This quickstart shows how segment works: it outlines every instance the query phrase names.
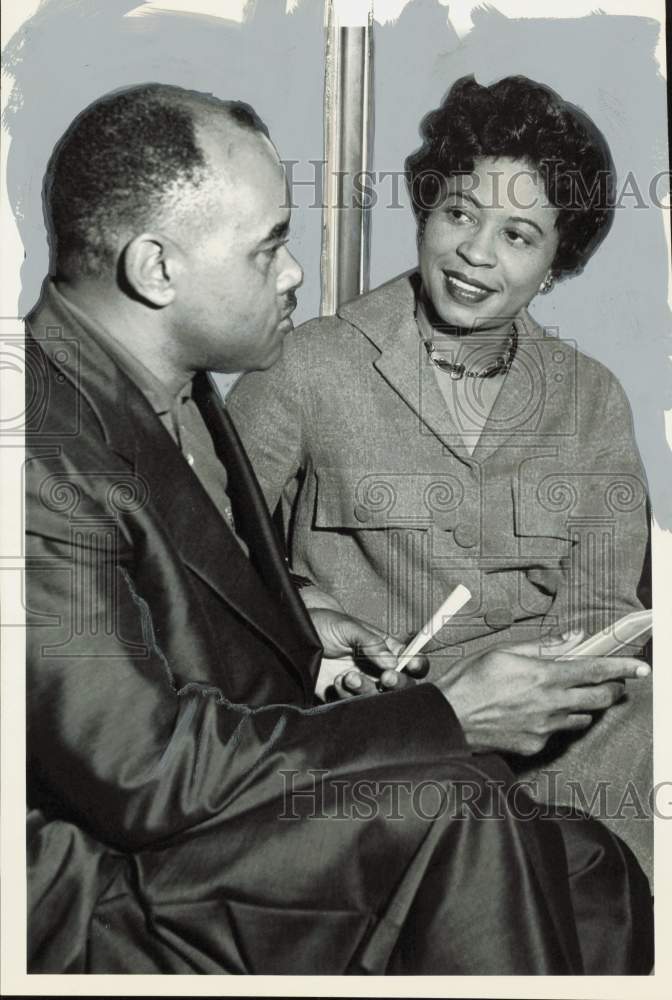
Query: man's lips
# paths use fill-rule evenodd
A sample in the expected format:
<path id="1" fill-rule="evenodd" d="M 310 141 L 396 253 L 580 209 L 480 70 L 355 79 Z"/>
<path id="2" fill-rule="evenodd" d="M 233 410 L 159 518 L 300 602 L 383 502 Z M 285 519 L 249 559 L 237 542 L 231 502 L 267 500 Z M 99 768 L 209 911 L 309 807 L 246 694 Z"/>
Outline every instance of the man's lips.
<path id="1" fill-rule="evenodd" d="M 449 271 L 443 271 L 446 288 L 451 297 L 462 303 L 480 303 L 494 293 L 494 289 L 475 279 L 471 279 L 459 272 Z"/>
<path id="2" fill-rule="evenodd" d="M 281 317 L 281 321 L 288 320 L 296 308 L 298 303 L 296 295 L 294 293 L 290 293 L 287 297 L 287 308 L 283 313 Z"/>

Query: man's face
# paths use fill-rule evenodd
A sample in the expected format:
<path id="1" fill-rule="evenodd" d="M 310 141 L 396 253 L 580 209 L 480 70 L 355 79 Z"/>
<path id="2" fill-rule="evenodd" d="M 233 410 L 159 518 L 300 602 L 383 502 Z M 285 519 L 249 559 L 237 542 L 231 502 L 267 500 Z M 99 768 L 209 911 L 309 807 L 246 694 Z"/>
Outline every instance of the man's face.
<path id="1" fill-rule="evenodd" d="M 302 269 L 287 249 L 290 216 L 284 171 L 272 144 L 263 135 L 230 127 L 227 132 L 213 127 L 202 131 L 200 141 L 211 167 L 211 177 L 206 183 L 206 190 L 197 193 L 194 213 L 187 204 L 181 212 L 183 219 L 177 239 L 184 265 L 179 281 L 177 302 L 172 319 L 176 346 L 185 369 L 232 372 L 267 369 L 280 358 L 284 336 L 293 328 L 290 316 L 296 305 L 295 289 L 302 283 Z"/>

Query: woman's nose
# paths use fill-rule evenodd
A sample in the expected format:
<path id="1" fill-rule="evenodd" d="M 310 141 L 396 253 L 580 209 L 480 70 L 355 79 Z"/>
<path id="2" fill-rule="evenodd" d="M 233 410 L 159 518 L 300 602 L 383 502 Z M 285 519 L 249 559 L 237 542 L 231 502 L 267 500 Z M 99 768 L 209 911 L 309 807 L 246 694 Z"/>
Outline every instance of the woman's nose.
<path id="1" fill-rule="evenodd" d="M 473 266 L 486 266 L 491 267 L 496 264 L 496 257 L 492 235 L 485 228 L 481 228 L 473 232 L 461 242 L 457 249 L 458 254 L 466 261 Z"/>

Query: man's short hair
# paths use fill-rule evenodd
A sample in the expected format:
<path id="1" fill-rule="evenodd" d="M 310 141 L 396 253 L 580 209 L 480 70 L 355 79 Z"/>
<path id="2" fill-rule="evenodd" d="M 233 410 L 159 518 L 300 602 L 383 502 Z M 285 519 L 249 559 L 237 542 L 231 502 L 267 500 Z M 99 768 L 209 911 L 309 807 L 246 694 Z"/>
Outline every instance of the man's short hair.
<path id="1" fill-rule="evenodd" d="M 243 102 L 219 100 L 213 96 L 155 82 L 114 92 L 92 103 L 75 119 L 56 146 L 49 162 L 44 186 L 44 204 L 52 251 L 52 269 L 61 274 L 97 275 L 114 266 L 118 235 L 125 230 L 138 232 L 148 228 L 187 192 L 199 188 L 208 174 L 207 160 L 197 141 L 196 125 L 212 112 L 225 115 L 234 125 L 268 135 L 268 130 L 253 108 Z"/>

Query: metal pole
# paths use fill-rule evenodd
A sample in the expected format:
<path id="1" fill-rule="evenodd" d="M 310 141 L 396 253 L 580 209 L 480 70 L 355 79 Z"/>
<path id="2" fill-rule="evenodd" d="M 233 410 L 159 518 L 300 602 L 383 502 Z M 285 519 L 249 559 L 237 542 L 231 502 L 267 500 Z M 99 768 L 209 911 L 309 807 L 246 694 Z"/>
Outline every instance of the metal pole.
<path id="1" fill-rule="evenodd" d="M 336 0 L 327 0 L 326 47 L 324 105 L 325 109 L 325 200 L 321 263 L 321 315 L 332 315 L 340 304 L 368 289 L 369 269 L 370 211 L 362 192 L 370 166 L 373 132 L 373 10 L 369 2 L 366 23 L 361 25 L 343 24 L 344 6 Z"/>

